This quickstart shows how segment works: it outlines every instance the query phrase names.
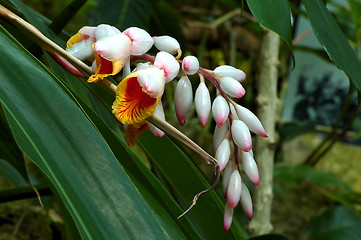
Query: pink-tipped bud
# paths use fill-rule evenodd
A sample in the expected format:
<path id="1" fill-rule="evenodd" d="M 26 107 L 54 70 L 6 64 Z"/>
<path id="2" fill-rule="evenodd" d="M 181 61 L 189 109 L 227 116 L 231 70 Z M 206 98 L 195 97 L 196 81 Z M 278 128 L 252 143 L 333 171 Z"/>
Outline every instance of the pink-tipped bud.
<path id="1" fill-rule="evenodd" d="M 251 153 L 242 151 L 242 164 L 244 171 L 249 178 L 254 184 L 259 185 L 259 175 L 257 165 Z"/>
<path id="2" fill-rule="evenodd" d="M 129 38 L 129 37 L 124 34 L 121 33 L 119 34 L 108 37 L 101 38 L 101 39 L 96 41 L 94 45 L 94 50 L 104 58 L 110 61 L 114 61 L 122 59 L 126 59 L 130 54 L 130 50 L 131 42 Z"/>
<path id="3" fill-rule="evenodd" d="M 121 33 L 116 27 L 106 24 L 99 24 L 94 30 L 94 35 L 97 40 L 99 40 L 103 38 L 113 36 Z"/>
<path id="4" fill-rule="evenodd" d="M 227 65 L 223 65 L 221 66 L 220 66 L 215 69 L 214 70 L 214 75 L 218 76 L 219 77 L 231 77 L 240 82 L 242 82 L 246 79 L 246 75 L 243 71 L 232 66 Z"/>
<path id="5" fill-rule="evenodd" d="M 180 45 L 176 39 L 172 37 L 168 36 L 160 36 L 158 37 L 153 37 L 154 42 L 154 46 L 160 51 L 163 51 L 173 54 L 177 53 L 180 48 Z"/>
<path id="6" fill-rule="evenodd" d="M 163 107 L 162 102 L 163 101 L 159 101 L 153 114 L 154 115 L 163 120 L 165 120 L 165 116 Z M 155 126 L 149 122 L 147 122 L 147 124 L 149 128 L 155 136 L 159 137 L 163 137 L 165 133 Z"/>
<path id="7" fill-rule="evenodd" d="M 251 131 L 260 136 L 264 137 L 268 137 L 261 123 L 257 117 L 249 110 L 246 108 L 239 105 L 236 105 L 236 111 L 237 115 L 239 118 L 241 120 L 246 124 Z"/>
<path id="8" fill-rule="evenodd" d="M 212 113 L 213 117 L 216 122 L 218 127 L 221 127 L 227 119 L 229 115 L 229 111 L 230 111 L 228 102 L 220 95 L 218 95 L 213 102 L 212 107 Z"/>
<path id="9" fill-rule="evenodd" d="M 211 103 L 209 91 L 204 82 L 201 82 L 196 90 L 195 95 L 195 108 L 199 119 L 202 126 L 203 128 L 206 125 L 208 120 L 211 108 Z"/>
<path id="10" fill-rule="evenodd" d="M 182 68 L 184 72 L 188 75 L 192 75 L 196 73 L 198 71 L 199 67 L 199 63 L 198 59 L 194 56 L 188 56 L 184 58 L 182 62 Z"/>
<path id="11" fill-rule="evenodd" d="M 180 80 L 178 81 L 176 89 L 174 98 L 175 104 L 176 115 L 179 122 L 182 127 L 185 123 L 187 114 L 188 113 L 193 101 L 193 95 L 191 82 L 189 80 L 187 76 L 182 76 Z"/>
<path id="12" fill-rule="evenodd" d="M 166 52 L 158 52 L 155 58 L 154 65 L 156 67 L 160 69 L 163 69 L 165 74 L 164 74 L 166 82 L 166 83 L 169 82 L 175 78 L 179 72 L 180 66 L 177 60 L 170 54 Z"/>
<path id="13" fill-rule="evenodd" d="M 235 161 L 228 161 L 228 163 L 225 168 L 223 174 L 222 183 L 222 187 L 223 197 L 226 198 L 227 198 L 227 192 L 231 175 L 234 170 L 235 166 Z"/>
<path id="14" fill-rule="evenodd" d="M 231 208 L 235 208 L 237 205 L 240 199 L 242 190 L 242 182 L 240 174 L 238 170 L 234 170 L 231 175 L 230 177 L 229 184 L 227 190 L 227 202 Z"/>
<path id="15" fill-rule="evenodd" d="M 228 139 L 224 139 L 220 145 L 219 146 L 216 152 L 215 157 L 218 162 L 220 167 L 220 171 L 224 171 L 223 170 L 227 164 L 229 160 L 231 152 L 229 141 Z"/>
<path id="16" fill-rule="evenodd" d="M 252 219 L 253 211 L 252 201 L 250 193 L 248 189 L 244 183 L 242 183 L 242 192 L 240 200 L 241 205 L 248 219 L 250 220 Z"/>
<path id="17" fill-rule="evenodd" d="M 123 31 L 124 34 L 128 36 L 131 40 L 131 45 L 130 54 L 135 56 L 144 54 L 153 46 L 154 42 L 153 38 L 144 30 L 140 28 L 136 27 L 131 27 Z"/>
<path id="18" fill-rule="evenodd" d="M 236 98 L 240 98 L 244 96 L 245 94 L 245 90 L 241 84 L 236 80 L 234 78 L 228 77 L 222 77 L 220 80 L 220 86 L 223 91 L 230 96 Z"/>
<path id="19" fill-rule="evenodd" d="M 226 136 L 229 130 L 229 123 L 228 118 L 226 121 L 221 127 L 215 126 L 213 138 L 213 142 L 214 150 L 216 151 L 219 146 L 223 140 Z"/>
<path id="20" fill-rule="evenodd" d="M 239 148 L 246 152 L 250 151 L 252 147 L 252 141 L 251 136 L 249 130 L 247 126 L 243 121 L 239 120 L 235 120 L 232 122 L 231 131 L 231 132 L 233 140 Z"/>
<path id="21" fill-rule="evenodd" d="M 229 230 L 232 223 L 234 208 L 231 208 L 228 204 L 228 203 L 225 204 L 224 213 L 224 228 L 225 232 L 229 232 L 227 231 Z"/>
<path id="22" fill-rule="evenodd" d="M 163 70 L 161 70 L 155 67 L 148 67 L 150 68 L 145 68 L 138 71 L 137 79 L 139 83 L 139 84 L 142 88 L 142 90 L 152 97 L 155 98 L 162 96 L 164 89 L 165 83 L 164 74 Z"/>

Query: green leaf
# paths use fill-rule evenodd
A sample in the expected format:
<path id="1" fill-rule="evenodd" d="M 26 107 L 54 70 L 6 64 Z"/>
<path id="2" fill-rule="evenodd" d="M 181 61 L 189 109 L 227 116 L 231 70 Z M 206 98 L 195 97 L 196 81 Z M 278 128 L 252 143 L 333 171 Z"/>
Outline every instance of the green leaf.
<path id="1" fill-rule="evenodd" d="M 151 2 L 148 0 L 104 0 L 99 2 L 98 6 L 94 12 L 94 17 L 91 23 L 92 25 L 96 25 L 100 24 L 105 23 L 118 27 L 122 31 L 130 26 L 134 26 L 142 28 L 147 28 L 149 19 L 149 14 L 151 6 Z"/>
<path id="2" fill-rule="evenodd" d="M 275 167 L 274 171 L 274 175 L 277 180 L 282 182 L 286 184 L 292 185 L 299 184 L 304 181 L 309 181 L 327 186 L 333 185 L 335 186 L 339 186 L 346 189 L 350 190 L 350 188 L 343 182 L 336 177 L 331 174 L 319 171 L 307 165 L 298 165 L 300 166 L 293 167 L 285 166 L 281 166 Z"/>
<path id="3" fill-rule="evenodd" d="M 292 49 L 292 43 L 291 22 L 291 14 L 290 10 L 289 1 L 283 0 L 276 0 L 272 1 L 266 0 L 247 0 L 247 3 L 254 17 L 256 18 L 260 25 L 275 32 L 286 42 L 288 46 Z"/>
<path id="4" fill-rule="evenodd" d="M 359 240 L 361 235 L 361 218 L 349 209 L 342 206 L 338 206 L 330 209 L 320 216 L 316 218 L 312 221 L 310 226 L 308 230 L 309 239 L 312 240 L 326 239 L 329 240 Z"/>
<path id="5" fill-rule="evenodd" d="M 342 70 L 346 73 L 359 92 L 361 91 L 361 82 L 360 78 L 361 74 L 361 63 L 354 52 L 340 28 L 324 4 L 321 0 L 303 0 L 303 3 L 309 18 L 311 24 L 316 36 L 326 51 L 332 61 Z"/>
<path id="6" fill-rule="evenodd" d="M 281 125 L 278 132 L 279 132 L 280 136 L 283 141 L 288 141 L 300 135 L 316 131 L 315 127 L 315 123 L 311 121 L 307 121 L 303 122 L 295 122 L 285 123 Z"/>
<path id="7" fill-rule="evenodd" d="M 149 155 L 153 163 L 159 170 L 164 178 L 169 184 L 174 192 L 178 195 L 179 199 L 187 208 L 192 201 L 194 195 L 210 187 L 207 181 L 186 155 L 166 136 L 158 138 L 149 132 L 144 132 L 138 141 Z M 201 195 L 196 204 L 189 213 L 196 221 L 206 238 L 213 239 L 244 239 L 248 236 L 246 232 L 239 223 L 237 219 L 233 219 L 233 223 L 231 227 L 231 231 L 226 234 L 223 228 L 223 216 L 224 204 L 214 190 L 210 192 Z"/>
<path id="8" fill-rule="evenodd" d="M 0 139 L 0 158 L 4 159 L 6 161 L 14 167 L 23 178 L 26 181 L 28 181 L 28 177 L 26 168 L 25 163 L 24 157 L 22 152 L 17 145 L 13 136 L 2 107 L 1 102 L 0 103 L 0 132 L 1 130 Z"/>
<path id="9" fill-rule="evenodd" d="M 0 42 L 1 47 L 0 70 L 0 97 L 12 130 L 21 149 L 29 156 L 51 181 L 74 219 L 83 239 L 120 239 L 129 238 L 138 239 L 145 236 L 152 239 L 177 238 L 182 238 L 183 234 L 169 216 L 163 211 L 156 211 L 141 195 L 122 168 L 104 140 L 78 107 L 54 81 L 56 81 L 43 65 L 30 55 L 20 46 L 1 27 Z"/>
<path id="10" fill-rule="evenodd" d="M 6 178 L 8 180 L 16 187 L 22 187 L 27 186 L 27 184 L 24 178 L 9 162 L 2 159 L 0 159 L 0 174 Z"/>

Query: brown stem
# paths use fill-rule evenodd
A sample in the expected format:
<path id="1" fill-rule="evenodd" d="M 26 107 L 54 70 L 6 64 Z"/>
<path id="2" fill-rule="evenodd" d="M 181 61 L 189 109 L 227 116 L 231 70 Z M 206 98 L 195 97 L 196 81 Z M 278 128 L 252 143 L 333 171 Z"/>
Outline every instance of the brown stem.
<path id="1" fill-rule="evenodd" d="M 254 196 L 254 216 L 249 225 L 251 232 L 255 235 L 265 234 L 271 232 L 272 228 L 271 219 L 271 213 L 273 193 L 273 176 L 274 158 L 276 138 L 276 132 L 275 128 L 277 113 L 278 98 L 277 93 L 278 68 L 279 60 L 279 48 L 280 40 L 279 36 L 270 30 L 264 29 L 262 37 L 261 53 L 259 62 L 260 72 L 258 83 L 258 94 L 257 98 L 258 106 L 258 114 L 259 118 L 266 130 L 269 138 L 256 137 L 256 144 L 255 159 L 258 160 L 258 166 L 260 178 L 260 185 L 255 189 Z"/>

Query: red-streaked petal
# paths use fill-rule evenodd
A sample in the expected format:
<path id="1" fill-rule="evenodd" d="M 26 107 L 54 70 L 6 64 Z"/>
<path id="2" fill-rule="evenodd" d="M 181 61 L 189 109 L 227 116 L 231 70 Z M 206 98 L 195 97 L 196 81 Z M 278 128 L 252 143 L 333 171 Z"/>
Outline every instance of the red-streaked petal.
<path id="1" fill-rule="evenodd" d="M 121 59 L 117 61 L 110 61 L 100 56 L 99 54 L 95 53 L 96 65 L 97 66 L 95 74 L 89 77 L 88 82 L 97 82 L 108 76 L 118 74 L 123 67 L 127 59 Z"/>
<path id="2" fill-rule="evenodd" d="M 134 72 L 127 77 L 121 82 L 119 84 L 117 88 L 116 99 L 112 106 L 114 114 L 118 120 L 124 124 L 136 124 L 141 122 L 147 118 L 152 115 L 161 97 L 155 98 L 150 96 L 142 90 L 142 88 L 139 84 L 137 77 L 138 72 Z"/>

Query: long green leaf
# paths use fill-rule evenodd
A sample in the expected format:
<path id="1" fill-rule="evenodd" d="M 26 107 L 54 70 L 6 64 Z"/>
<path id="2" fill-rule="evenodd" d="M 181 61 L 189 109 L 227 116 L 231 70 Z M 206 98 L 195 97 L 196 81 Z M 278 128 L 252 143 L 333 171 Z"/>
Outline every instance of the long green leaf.
<path id="1" fill-rule="evenodd" d="M 272 1 L 266 0 L 247 0 L 247 3 L 254 17 L 256 18 L 260 25 L 277 33 L 288 45 L 292 50 L 292 43 L 291 22 L 291 16 L 289 2 L 286 0 L 276 0 Z"/>
<path id="2" fill-rule="evenodd" d="M 0 69 L 0 98 L 6 110 L 10 125 L 18 143 L 22 149 L 39 167 L 50 179 L 75 220 L 81 235 L 85 239 L 120 239 L 129 238 L 134 239 L 149 238 L 154 239 L 177 238 L 183 235 L 167 215 L 160 218 L 143 198 L 127 176 L 108 146 L 93 126 L 69 97 L 54 83 L 54 79 L 49 75 L 46 69 L 23 49 L 1 28 L 0 41 L 1 48 Z M 174 228 L 168 229 L 161 227 L 171 223 Z"/>
<path id="3" fill-rule="evenodd" d="M 322 0 L 303 0 L 303 2 L 311 24 L 316 36 L 326 51 L 332 61 L 342 70 L 346 73 L 359 92 L 361 91 L 361 63 L 354 52 L 340 28 L 337 24 L 335 20 L 327 9 Z"/>

